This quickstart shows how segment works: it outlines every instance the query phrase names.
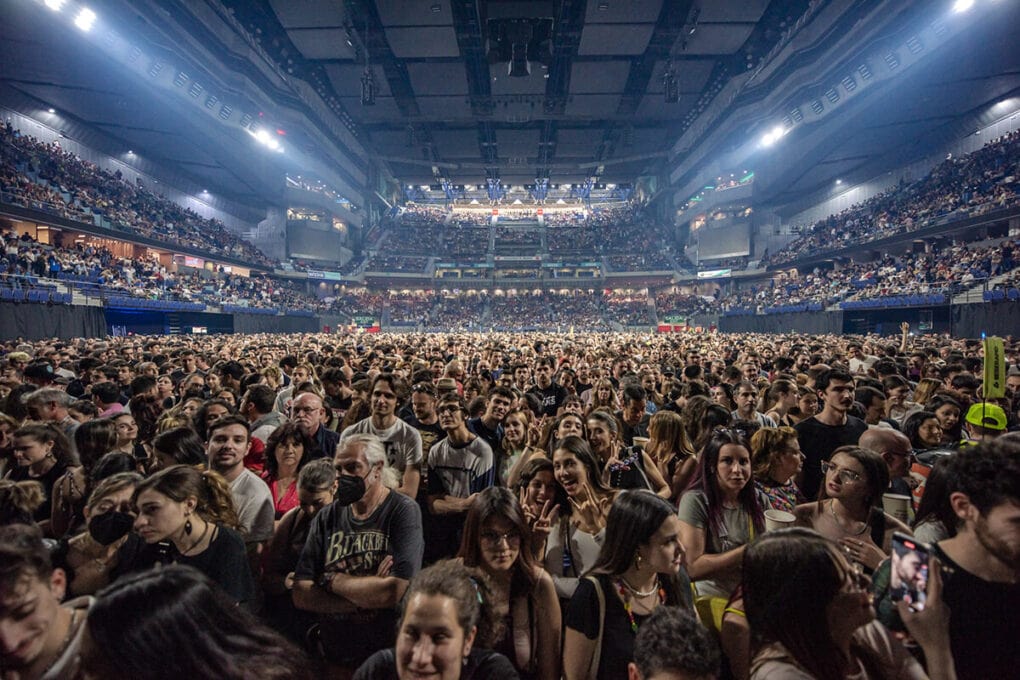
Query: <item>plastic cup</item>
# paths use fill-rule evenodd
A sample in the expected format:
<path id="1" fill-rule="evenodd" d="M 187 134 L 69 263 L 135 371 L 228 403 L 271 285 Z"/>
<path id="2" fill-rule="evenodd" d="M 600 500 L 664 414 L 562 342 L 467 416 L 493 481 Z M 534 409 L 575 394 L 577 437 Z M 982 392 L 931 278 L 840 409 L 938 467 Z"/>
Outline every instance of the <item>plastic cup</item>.
<path id="1" fill-rule="evenodd" d="M 640 437 L 636 436 L 632 438 L 633 445 L 643 449 L 646 448 L 648 443 L 649 443 L 650 439 L 646 437 Z"/>
<path id="2" fill-rule="evenodd" d="M 897 494 L 885 493 L 883 496 L 883 508 L 885 512 L 899 520 L 905 522 L 909 522 L 909 514 L 911 502 L 910 496 Z"/>
<path id="3" fill-rule="evenodd" d="M 765 510 L 764 516 L 765 520 L 765 530 L 768 532 L 791 527 L 797 518 L 789 512 L 773 509 Z"/>

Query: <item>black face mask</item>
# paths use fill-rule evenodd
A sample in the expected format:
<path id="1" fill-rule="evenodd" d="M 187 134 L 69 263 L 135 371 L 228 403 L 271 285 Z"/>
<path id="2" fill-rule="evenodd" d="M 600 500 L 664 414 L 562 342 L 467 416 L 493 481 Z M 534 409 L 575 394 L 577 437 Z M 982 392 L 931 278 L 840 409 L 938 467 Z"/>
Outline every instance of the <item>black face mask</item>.
<path id="1" fill-rule="evenodd" d="M 337 504 L 341 506 L 348 506 L 360 500 L 366 494 L 366 487 L 364 478 L 356 475 L 340 475 L 338 479 L 338 485 L 334 501 Z"/>
<path id="2" fill-rule="evenodd" d="M 135 521 L 135 517 L 130 514 L 118 511 L 112 511 L 92 517 L 89 522 L 88 529 L 90 536 L 101 545 L 110 545 L 126 535 L 130 532 Z"/>

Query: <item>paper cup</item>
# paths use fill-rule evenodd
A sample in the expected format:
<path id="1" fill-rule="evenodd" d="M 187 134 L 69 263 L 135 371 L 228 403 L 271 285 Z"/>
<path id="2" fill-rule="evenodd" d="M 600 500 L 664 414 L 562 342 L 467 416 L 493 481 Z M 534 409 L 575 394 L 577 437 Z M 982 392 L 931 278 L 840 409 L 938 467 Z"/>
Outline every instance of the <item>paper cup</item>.
<path id="1" fill-rule="evenodd" d="M 765 510 L 764 516 L 765 520 L 765 530 L 768 532 L 791 527 L 797 518 L 792 514 L 784 511 L 773 509 Z"/>
<path id="2" fill-rule="evenodd" d="M 909 522 L 909 514 L 911 502 L 910 496 L 886 493 L 883 496 L 883 508 L 885 512 L 899 520 L 905 522 Z"/>
<path id="3" fill-rule="evenodd" d="M 632 438 L 633 445 L 639 447 L 643 449 L 646 448 L 648 443 L 649 443 L 650 439 L 646 437 L 640 437 L 636 436 Z"/>

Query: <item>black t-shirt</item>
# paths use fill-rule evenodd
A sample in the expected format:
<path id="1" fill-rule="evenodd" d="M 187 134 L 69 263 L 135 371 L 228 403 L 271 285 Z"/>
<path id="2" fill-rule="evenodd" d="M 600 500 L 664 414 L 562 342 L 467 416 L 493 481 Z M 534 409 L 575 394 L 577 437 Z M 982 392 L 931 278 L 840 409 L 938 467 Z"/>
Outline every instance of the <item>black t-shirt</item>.
<path id="1" fill-rule="evenodd" d="M 836 426 L 826 425 L 814 417 L 803 420 L 795 426 L 801 450 L 805 457 L 803 468 L 803 482 L 800 487 L 805 497 L 811 499 L 816 498 L 823 478 L 820 463 L 830 459 L 834 450 L 845 445 L 856 445 L 860 437 L 867 429 L 866 422 L 849 414 L 845 424 Z"/>
<path id="2" fill-rule="evenodd" d="M 421 568 L 423 548 L 421 515 L 418 505 L 412 500 L 395 491 L 391 491 L 370 516 L 364 519 L 355 518 L 351 507 L 334 504 L 322 509 L 313 520 L 306 543 L 295 568 L 295 580 L 316 581 L 326 572 L 338 572 L 356 576 L 374 576 L 386 556 L 393 556 L 392 576 L 409 581 Z M 320 633 L 323 650 L 331 659 L 341 662 L 362 661 L 375 651 L 393 644 L 397 611 L 390 609 L 358 610 L 347 616 L 320 616 Z"/>
<path id="3" fill-rule="evenodd" d="M 493 651 L 480 649 L 475 646 L 470 653 L 460 673 L 461 680 L 519 680 L 519 675 L 509 660 L 504 656 Z M 392 680 L 398 677 L 394 649 L 385 649 L 375 653 L 360 666 L 353 676 L 353 680 Z"/>
<path id="4" fill-rule="evenodd" d="M 1020 646 L 1017 642 L 1020 625 L 1020 584 L 995 583 L 983 580 L 963 569 L 949 558 L 939 547 L 935 546 L 934 552 L 942 564 L 944 582 L 942 596 L 951 613 L 949 624 L 951 648 L 959 680 L 983 680 L 1006 677 L 1020 668 Z"/>
<path id="5" fill-rule="evenodd" d="M 210 531 L 215 530 L 216 534 L 206 550 L 194 556 L 181 556 L 172 542 L 147 544 L 140 540 L 128 540 L 118 551 L 119 561 L 117 575 L 151 568 L 157 564 L 179 563 L 194 567 L 220 586 L 231 600 L 243 604 L 251 603 L 256 592 L 243 538 L 239 533 L 225 526 L 210 526 Z"/>
<path id="6" fill-rule="evenodd" d="M 526 392 L 537 395 L 541 404 L 541 410 L 540 415 L 555 416 L 560 406 L 562 406 L 568 396 L 567 390 L 562 386 L 554 382 L 548 387 L 543 389 L 535 385 Z"/>
<path id="7" fill-rule="evenodd" d="M 635 436 L 640 437 L 648 437 L 648 430 L 650 421 L 650 417 L 647 413 L 643 414 L 639 423 L 633 426 L 629 425 L 624 419 L 622 411 L 618 411 L 614 414 L 621 425 L 621 438 L 625 445 L 629 447 L 634 445 L 633 439 Z"/>
<path id="8" fill-rule="evenodd" d="M 597 676 L 600 680 L 614 680 L 627 677 L 627 664 L 633 660 L 635 636 L 622 602 L 618 596 L 614 578 L 605 574 L 597 574 L 597 578 L 602 588 L 606 607 L 604 617 L 601 654 Z M 587 577 L 579 580 L 577 588 L 566 609 L 565 626 L 583 634 L 590 640 L 597 640 L 600 618 L 599 603 L 595 587 Z M 672 582 L 660 577 L 660 582 L 666 592 L 666 605 L 688 604 L 687 599 L 676 592 Z M 685 573 L 681 570 L 681 587 L 685 584 L 688 592 L 691 587 Z M 639 628 L 648 616 L 635 614 L 634 618 Z"/>

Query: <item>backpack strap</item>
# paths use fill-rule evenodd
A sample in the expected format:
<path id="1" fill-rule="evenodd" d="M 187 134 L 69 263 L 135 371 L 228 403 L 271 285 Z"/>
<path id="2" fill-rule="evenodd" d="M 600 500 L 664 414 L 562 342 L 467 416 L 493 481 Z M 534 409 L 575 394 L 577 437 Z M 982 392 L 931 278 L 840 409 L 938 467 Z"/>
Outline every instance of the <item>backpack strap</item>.
<path id="1" fill-rule="evenodd" d="M 603 642 L 606 606 L 605 595 L 600 582 L 596 576 L 586 576 L 585 579 L 591 582 L 596 593 L 598 604 L 598 619 L 599 623 L 595 649 L 590 663 L 587 676 L 588 680 L 596 680 L 599 671 L 602 643 Z"/>

